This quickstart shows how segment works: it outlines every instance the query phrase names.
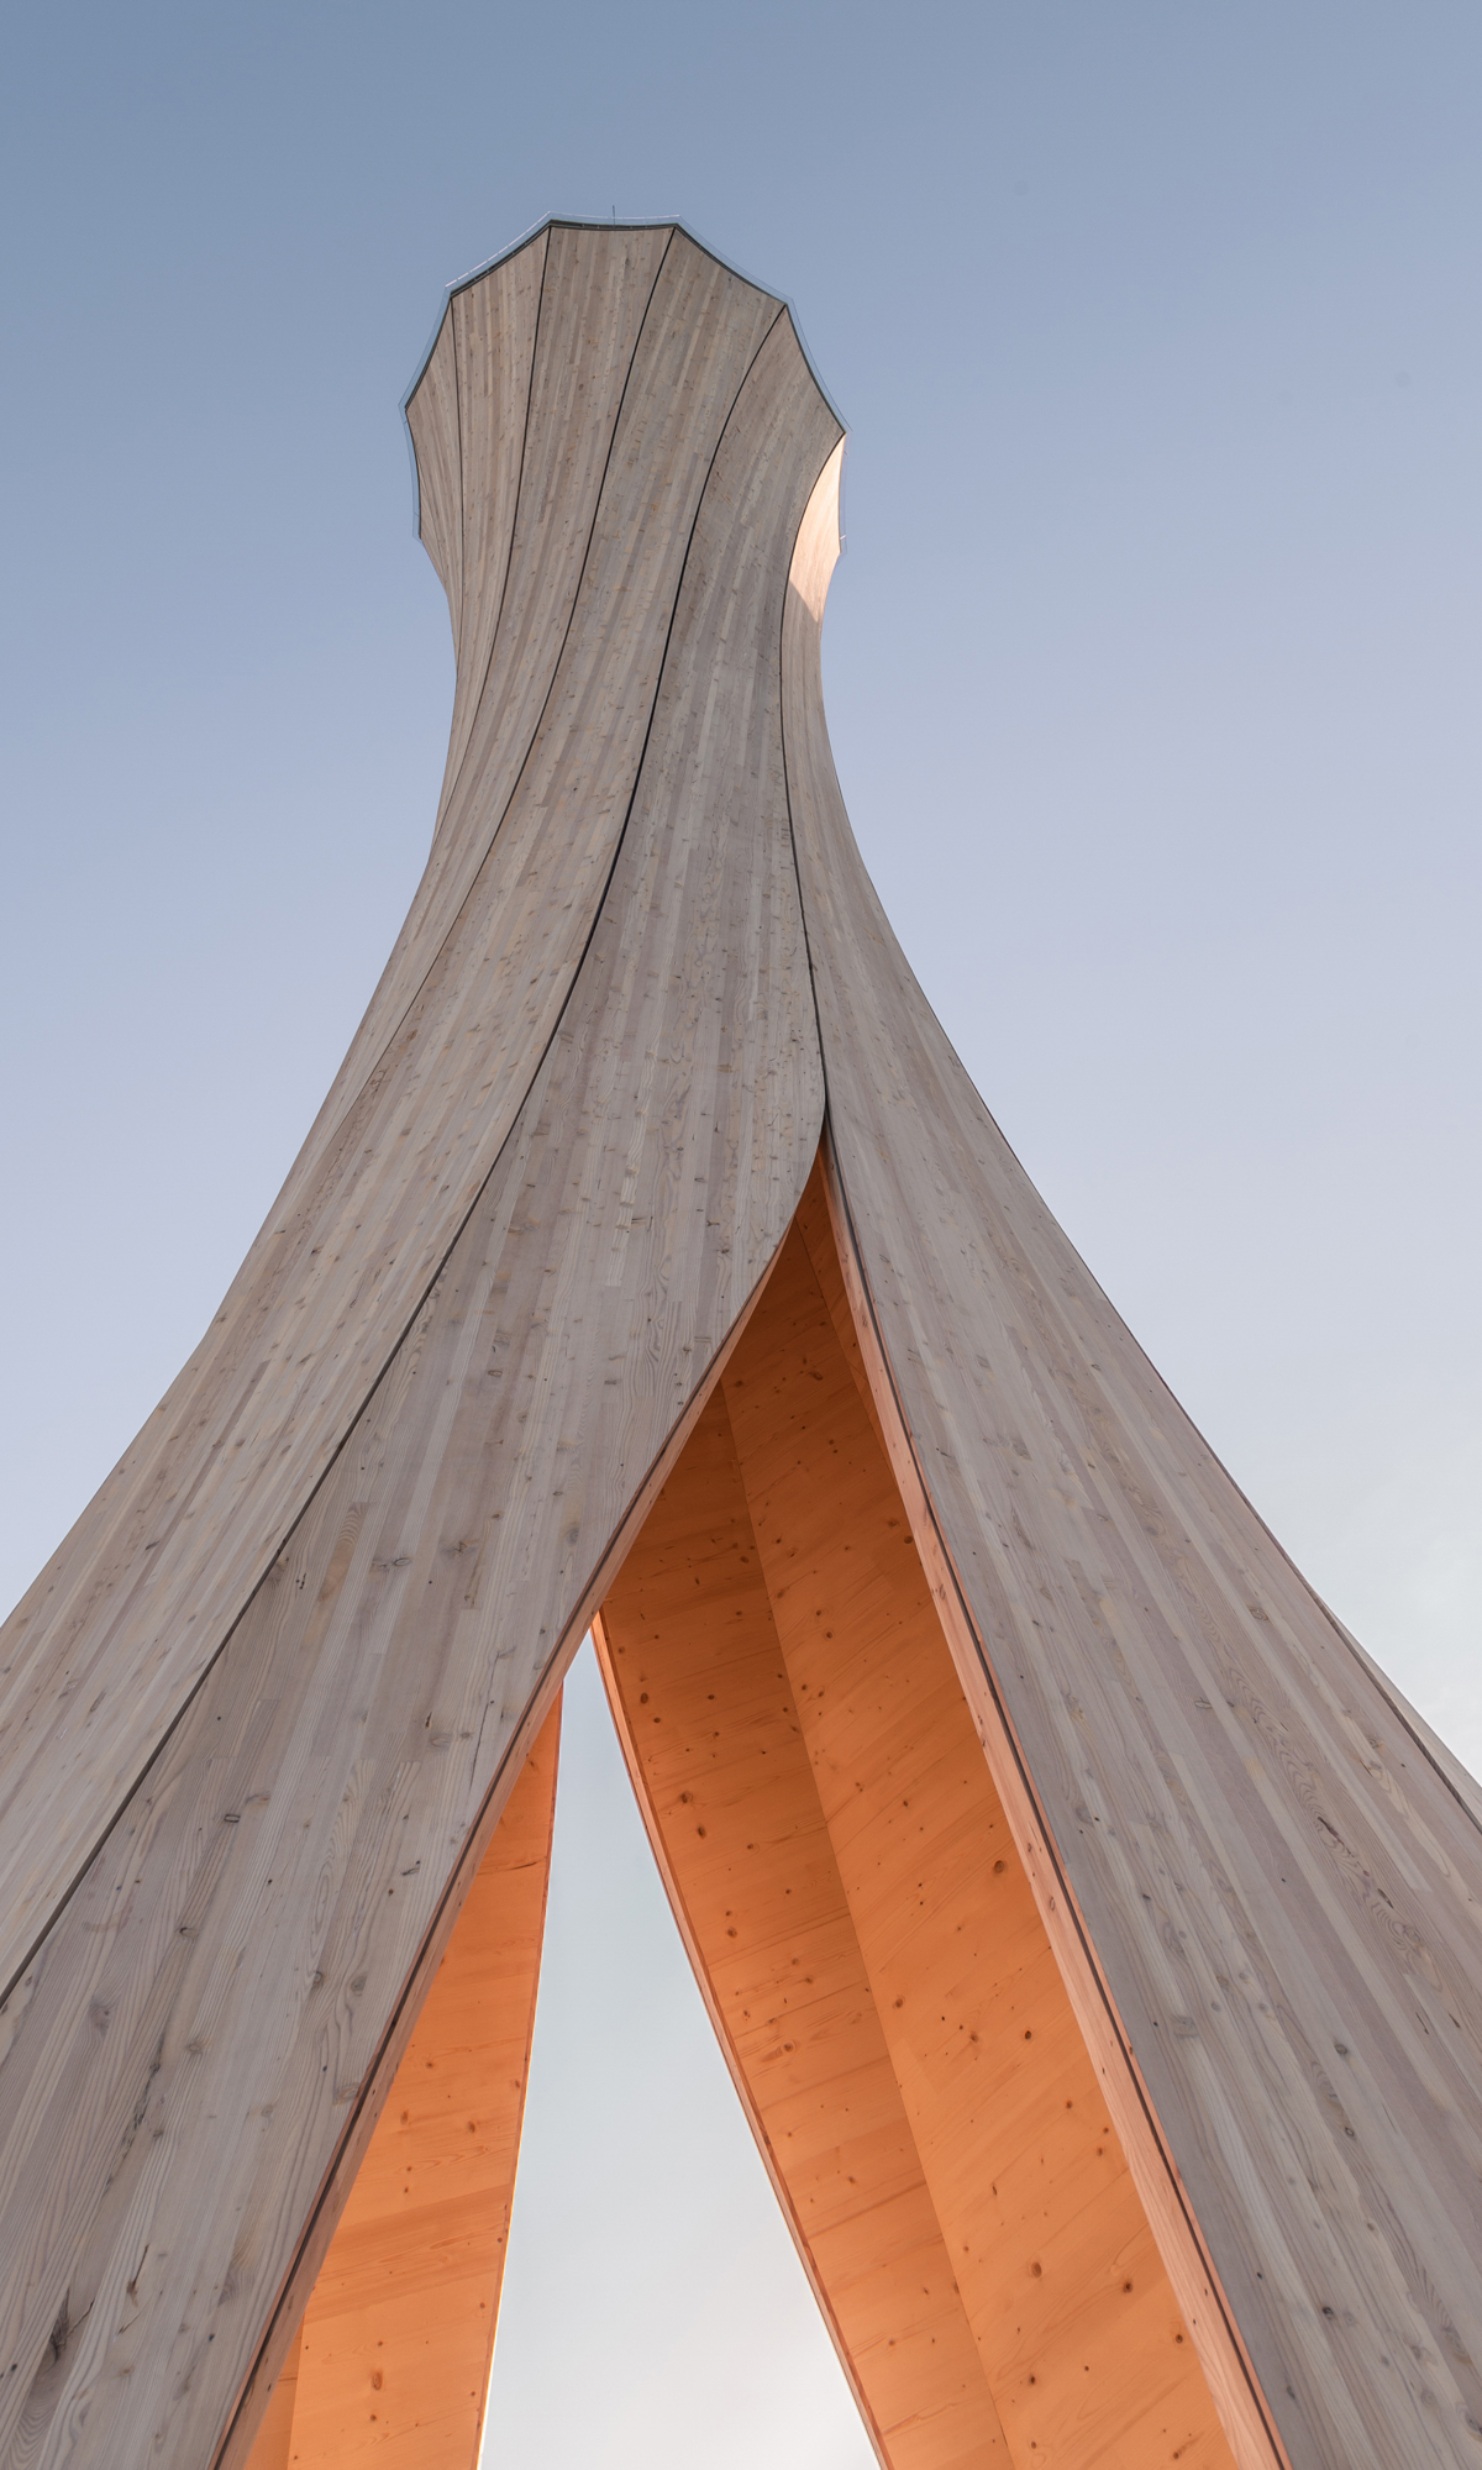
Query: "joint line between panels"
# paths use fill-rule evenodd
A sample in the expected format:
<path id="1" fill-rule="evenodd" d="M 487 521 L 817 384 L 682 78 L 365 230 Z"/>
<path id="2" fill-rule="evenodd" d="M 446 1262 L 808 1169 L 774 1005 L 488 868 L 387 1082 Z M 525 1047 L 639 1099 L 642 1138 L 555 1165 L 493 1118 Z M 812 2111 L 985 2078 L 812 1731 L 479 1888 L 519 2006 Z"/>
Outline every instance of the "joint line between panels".
<path id="1" fill-rule="evenodd" d="M 824 1041 L 815 964 L 797 840 L 788 745 L 785 647 L 791 570 L 790 555 L 788 584 L 784 588 L 778 632 L 779 718 L 784 792 L 787 814 L 789 842 L 798 897 L 804 947 L 824 1091 L 824 1132 L 828 1124 L 828 1060 Z M 810 498 L 830 459 L 842 441 L 842 435 L 822 461 L 810 489 Z M 818 625 L 820 661 L 819 706 L 822 720 L 821 653 L 821 616 Z M 795 535 L 792 555 L 797 552 Z"/>
<path id="2" fill-rule="evenodd" d="M 627 394 L 660 277 L 672 244 L 672 232 L 654 274 L 620 393 L 568 614 L 545 694 L 508 795 L 495 822 L 468 887 L 424 971 L 368 1067 L 360 1088 L 367 1084 L 405 1024 L 440 957 L 468 909 L 526 773 L 550 703 L 571 636 Z M 480 686 L 470 709 L 475 717 L 486 693 L 496 651 L 510 575 L 523 490 L 533 391 L 549 267 L 549 238 L 548 234 L 532 346 L 519 473 L 511 522 L 510 548 L 501 589 L 500 605 Z M 463 777 L 472 741 L 471 722 L 455 775 L 444 787 L 439 812 L 445 812 Z M 460 539 L 464 517 L 463 493 L 460 485 Z M 457 324 L 453 324 L 456 380 Z M 461 402 L 460 396 L 460 473 L 462 468 Z"/>

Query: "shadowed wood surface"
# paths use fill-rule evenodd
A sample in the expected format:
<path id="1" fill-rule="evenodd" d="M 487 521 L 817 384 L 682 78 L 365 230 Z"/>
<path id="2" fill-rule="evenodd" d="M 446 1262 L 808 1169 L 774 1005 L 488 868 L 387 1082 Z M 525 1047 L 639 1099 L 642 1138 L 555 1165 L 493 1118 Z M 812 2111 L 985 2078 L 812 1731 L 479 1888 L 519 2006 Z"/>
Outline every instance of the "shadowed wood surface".
<path id="1" fill-rule="evenodd" d="M 730 401 L 703 394 L 704 445 L 688 457 L 693 514 L 667 512 L 641 553 L 669 577 L 661 625 L 642 594 L 617 632 L 653 641 L 657 686 L 633 743 L 628 688 L 583 690 L 561 761 L 615 850 L 575 978 L 505 1141 L 430 1288 L 323 1479 L 24 1970 L 8 2006 L 0 2088 L 0 2202 L 14 2231 L 0 2255 L 0 2458 L 45 2466 L 156 2458 L 192 2465 L 243 2459 L 425 1992 L 522 1754 L 621 1550 L 791 1218 L 818 1141 L 823 1095 L 782 775 L 779 660 L 783 593 L 796 524 L 838 430 L 777 307 L 683 244 L 722 296 L 684 309 L 681 361 L 731 350 Z M 529 968 L 490 960 L 493 915 L 482 947 L 460 947 L 424 1085 L 398 1102 L 419 1141 L 438 1087 L 495 1091 L 508 1071 L 505 1015 L 528 1010 Z M 528 859 L 562 935 L 580 869 L 549 802 Z M 651 408 L 673 428 L 676 384 L 664 383 Z M 536 894 L 512 884 L 502 919 Z"/>
<path id="2" fill-rule="evenodd" d="M 784 650 L 789 787 L 828 1083 L 840 1239 L 881 1419 L 965 1687 L 1144 2198 L 1242 2462 L 1269 2461 L 1268 2413 L 1296 2470 L 1477 2462 L 1482 2436 L 1482 1858 L 1475 1795 L 1304 1583 L 1160 1381 L 1023 1174 L 919 992 L 861 864 L 832 771 L 818 677 L 818 624 L 837 541 L 836 473 L 825 476 L 800 539 Z"/>
<path id="3" fill-rule="evenodd" d="M 838 1334 L 848 1309 L 817 1177 L 794 1233 L 698 1427 L 603 1609 L 607 1661 L 646 1806 L 739 2077 L 892 2470 L 959 2460 L 1229 2470 L 1230 2455 L 1115 2133 L 967 1709 L 873 1417 Z M 868 2064 L 893 2096 L 894 2142 L 840 2143 L 837 2126 L 860 2117 Z M 881 2237 L 882 2165 L 908 2175 L 920 2244 L 901 2248 Z M 904 2340 L 929 2285 L 939 2297 L 928 2339 Z M 956 2395 L 945 2370 L 953 2347 L 976 2371 Z M 893 2267 L 873 2324 L 859 2301 Z"/>
<path id="4" fill-rule="evenodd" d="M 466 1900 L 382 2111 L 251 2454 L 247 2470 L 476 2470 L 525 2096 L 548 1884 L 559 1736 L 559 1705 L 530 1752 Z"/>

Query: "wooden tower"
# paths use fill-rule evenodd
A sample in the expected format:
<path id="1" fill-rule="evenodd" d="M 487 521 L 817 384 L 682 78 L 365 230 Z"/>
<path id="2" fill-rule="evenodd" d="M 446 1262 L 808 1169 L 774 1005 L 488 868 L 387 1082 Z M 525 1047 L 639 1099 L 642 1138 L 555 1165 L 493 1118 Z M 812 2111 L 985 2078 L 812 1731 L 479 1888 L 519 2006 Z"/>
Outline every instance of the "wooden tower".
<path id="1" fill-rule="evenodd" d="M 14 2470 L 473 2470 L 506 2230 L 541 1938 L 562 1672 L 590 1625 L 656 1854 L 741 2097 L 881 2460 L 891 2470 L 1475 2470 L 1482 2461 L 1482 1840 L 1478 1789 L 1315 1597 L 1168 1393 L 1009 1153 L 908 971 L 857 856 L 829 760 L 818 669 L 843 439 L 784 308 L 673 227 L 551 225 L 455 293 L 410 403 L 425 541 L 448 590 L 458 657 L 449 764 L 427 870 L 365 1021 L 283 1191 L 198 1351 L 3 1632 L 0 1833 L 0 2462 Z"/>

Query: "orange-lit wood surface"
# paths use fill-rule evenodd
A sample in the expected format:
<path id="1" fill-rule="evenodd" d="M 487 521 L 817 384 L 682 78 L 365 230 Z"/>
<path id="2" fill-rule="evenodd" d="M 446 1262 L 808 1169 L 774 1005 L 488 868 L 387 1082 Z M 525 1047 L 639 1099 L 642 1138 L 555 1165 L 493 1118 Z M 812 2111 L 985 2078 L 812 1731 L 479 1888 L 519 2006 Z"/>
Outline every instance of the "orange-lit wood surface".
<path id="1" fill-rule="evenodd" d="M 1228 2470 L 1231 2456 L 1108 2113 L 966 1705 L 858 1368 L 846 1356 L 847 1306 L 818 1178 L 708 1410 L 603 1608 L 602 1647 L 633 1771 L 721 2031 L 806 2257 L 891 2470 L 934 2470 L 992 2460 L 1073 2470 Z"/>
<path id="2" fill-rule="evenodd" d="M 559 1701 L 526 1761 L 467 1899 L 380 2116 L 250 2458 L 249 2470 L 476 2470 L 526 2088 L 545 1914 L 559 1743 Z"/>

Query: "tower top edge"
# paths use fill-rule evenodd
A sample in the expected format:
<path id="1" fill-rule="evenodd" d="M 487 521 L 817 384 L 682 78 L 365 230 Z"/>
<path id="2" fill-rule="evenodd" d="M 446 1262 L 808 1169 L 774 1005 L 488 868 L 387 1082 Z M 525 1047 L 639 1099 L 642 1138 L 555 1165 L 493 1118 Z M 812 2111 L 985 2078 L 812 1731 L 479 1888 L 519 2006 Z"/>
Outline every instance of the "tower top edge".
<path id="1" fill-rule="evenodd" d="M 400 407 L 404 424 L 412 401 L 432 359 L 454 300 L 549 233 L 557 230 L 609 232 L 615 236 L 638 231 L 671 231 L 786 313 L 814 384 L 844 433 L 849 426 L 821 377 L 791 299 L 773 286 L 762 283 L 706 241 L 688 223 L 675 216 L 612 219 L 552 214 L 534 223 L 505 246 L 447 285 L 429 340 L 402 396 Z"/>

